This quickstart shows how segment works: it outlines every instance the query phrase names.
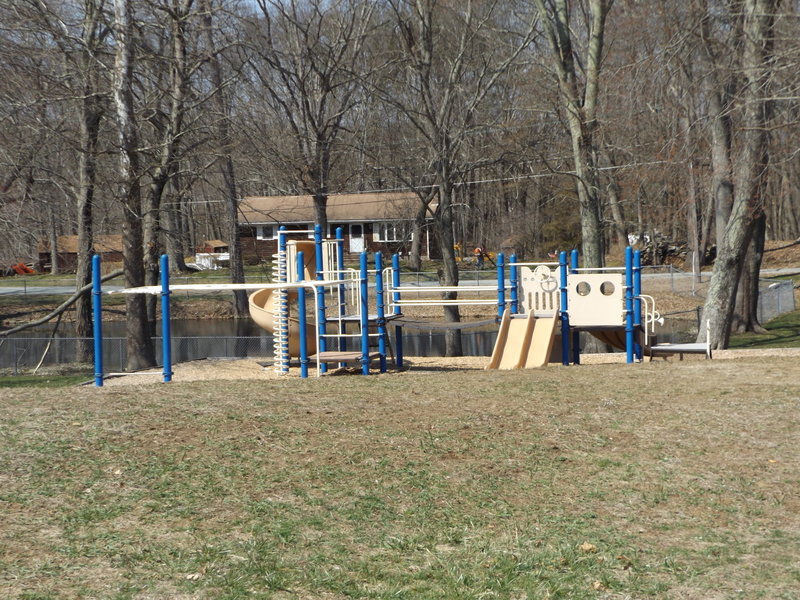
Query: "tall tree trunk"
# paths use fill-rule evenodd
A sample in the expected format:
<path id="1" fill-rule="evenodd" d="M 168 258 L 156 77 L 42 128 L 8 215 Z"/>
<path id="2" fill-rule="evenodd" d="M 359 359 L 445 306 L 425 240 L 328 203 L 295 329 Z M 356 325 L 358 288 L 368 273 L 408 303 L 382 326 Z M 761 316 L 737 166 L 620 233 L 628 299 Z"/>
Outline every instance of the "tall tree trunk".
<path id="1" fill-rule="evenodd" d="M 228 238 L 229 246 L 231 282 L 240 283 L 245 283 L 244 263 L 242 253 L 242 248 L 238 222 L 239 212 L 239 200 L 237 192 L 233 161 L 228 149 L 222 165 L 226 190 L 228 225 Z M 234 317 L 239 318 L 247 317 L 249 313 L 248 297 L 244 290 L 233 291 L 233 297 Z"/>
<path id="2" fill-rule="evenodd" d="M 408 266 L 411 271 L 421 271 L 421 250 L 423 237 L 425 233 L 424 227 L 425 223 L 425 215 L 427 211 L 427 207 L 423 205 L 415 217 L 413 224 L 412 238 L 409 256 L 409 262 Z"/>
<path id="3" fill-rule="evenodd" d="M 593 157 L 593 152 L 591 148 L 591 134 L 582 134 L 582 127 L 577 123 L 573 123 L 571 130 L 573 141 L 573 153 L 577 185 L 577 192 L 580 210 L 581 236 L 581 246 L 584 265 L 591 268 L 603 267 L 604 263 L 603 232 L 601 220 L 601 212 L 597 169 Z"/>
<path id="4" fill-rule="evenodd" d="M 731 146 L 731 126 L 730 119 L 727 114 L 728 108 L 723 106 L 720 93 L 711 93 L 709 101 L 709 110 L 712 134 L 711 143 L 711 159 L 712 173 L 711 192 L 714 203 L 714 209 L 716 240 L 718 247 L 724 235 L 725 229 L 731 214 L 734 194 L 732 178 L 732 168 L 730 156 Z"/>
<path id="5" fill-rule="evenodd" d="M 732 211 L 720 243 L 703 314 L 710 324 L 710 343 L 713 349 L 727 348 L 729 341 L 738 286 L 745 255 L 753 233 L 756 219 L 763 213 L 763 200 L 761 192 L 768 165 L 767 142 L 767 126 L 770 113 L 769 82 L 771 76 L 772 32 L 775 16 L 776 0 L 743 0 L 744 24 L 742 63 L 744 86 L 742 97 L 741 148 L 736 157 L 734 177 L 734 201 Z M 697 339 L 703 340 L 705 334 L 702 327 Z"/>
<path id="6" fill-rule="evenodd" d="M 217 135 L 220 147 L 219 166 L 223 178 L 227 221 L 227 239 L 230 255 L 229 266 L 232 283 L 244 283 L 245 279 L 240 232 L 238 223 L 239 213 L 239 200 L 235 170 L 231 154 L 232 142 L 230 131 L 230 108 L 221 65 L 213 35 L 213 12 L 210 0 L 203 1 L 204 20 L 204 33 L 208 49 L 212 83 L 215 91 L 213 98 L 215 110 L 217 114 Z M 234 316 L 240 318 L 248 316 L 249 310 L 247 295 L 243 290 L 232 291 Z"/>
<path id="7" fill-rule="evenodd" d="M 327 217 L 327 204 L 328 196 L 327 191 L 319 191 L 313 194 L 313 204 L 315 225 L 320 225 L 324 236 L 327 235 L 328 222 Z"/>
<path id="8" fill-rule="evenodd" d="M 430 189 L 424 197 L 420 195 L 420 204 L 414 220 L 412 241 L 409 258 L 409 269 L 412 271 L 421 271 L 421 252 L 423 239 L 426 234 L 425 225 L 430 204 L 436 195 L 435 189 Z"/>
<path id="9" fill-rule="evenodd" d="M 87 89 L 80 107 L 80 134 L 79 177 L 77 204 L 78 232 L 78 246 L 76 270 L 76 289 L 81 289 L 91 281 L 91 263 L 93 251 L 93 207 L 97 165 L 97 147 L 101 120 L 103 112 L 98 98 Z M 92 303 L 90 294 L 83 294 L 77 299 L 75 307 L 76 315 L 76 334 L 78 338 L 77 360 L 81 362 L 91 361 L 93 346 L 91 339 L 93 335 L 92 318 Z"/>
<path id="10" fill-rule="evenodd" d="M 604 263 L 603 236 L 599 190 L 599 178 L 593 136 L 597 126 L 596 113 L 604 35 L 605 22 L 610 6 L 608 0 L 589 0 L 591 25 L 588 34 L 588 50 L 585 62 L 585 84 L 583 90 L 579 90 L 575 53 L 573 47 L 568 0 L 554 0 L 552 10 L 547 9 L 543 0 L 535 0 L 539 15 L 552 49 L 553 62 L 558 78 L 560 95 L 565 111 L 571 138 L 577 193 L 580 211 L 583 259 L 586 267 L 602 267 Z"/>
<path id="11" fill-rule="evenodd" d="M 162 246 L 160 235 L 161 197 L 166 184 L 167 177 L 159 168 L 150 183 L 144 204 L 143 237 L 145 285 L 158 285 L 160 280 L 160 257 Z M 145 299 L 148 324 L 151 336 L 156 336 L 156 321 L 158 317 L 158 297 L 154 295 L 147 295 Z"/>
<path id="12" fill-rule="evenodd" d="M 457 286 L 459 282 L 459 274 L 456 260 L 453 233 L 452 202 L 452 188 L 447 184 L 450 180 L 447 174 L 442 174 L 440 179 L 439 194 L 439 205 L 436 211 L 437 236 L 442 257 L 442 268 L 439 274 L 440 285 L 447 286 Z M 460 329 L 445 329 L 445 356 L 463 356 L 461 333 Z M 458 305 L 444 305 L 444 318 L 446 322 L 460 322 L 460 314 Z M 441 297 L 445 300 L 453 300 L 457 298 L 457 292 L 444 292 Z"/>
<path id="13" fill-rule="evenodd" d="M 711 132 L 711 166 L 712 172 L 710 192 L 714 207 L 715 239 L 718 247 L 722 239 L 733 207 L 733 189 L 731 155 L 732 132 L 731 111 L 731 83 L 727 74 L 721 74 L 718 64 L 717 51 L 711 43 L 712 37 L 709 30 L 711 17 L 707 5 L 701 22 L 702 38 L 704 43 L 703 50 L 699 55 L 709 71 L 705 79 L 705 90 L 708 101 L 708 113 Z"/>
<path id="14" fill-rule="evenodd" d="M 186 233 L 184 229 L 184 223 L 181 215 L 183 190 L 178 166 L 175 173 L 171 179 L 168 193 L 172 201 L 162 206 L 160 220 L 163 228 L 165 248 L 169 257 L 170 271 L 177 273 L 184 273 L 188 271 L 185 261 L 185 243 Z"/>
<path id="15" fill-rule="evenodd" d="M 168 94 L 169 100 L 169 112 L 161 136 L 159 160 L 150 182 L 145 207 L 144 231 L 145 275 L 147 285 L 157 285 L 159 280 L 160 256 L 163 247 L 161 239 L 160 208 L 165 188 L 176 171 L 176 156 L 179 150 L 183 129 L 186 89 L 188 84 L 187 67 L 186 34 L 187 22 L 190 12 L 191 0 L 173 0 L 170 15 L 171 35 L 170 39 L 171 57 Z M 155 335 L 157 312 L 157 296 L 147 296 L 147 313 L 151 333 Z"/>
<path id="16" fill-rule="evenodd" d="M 52 206 L 48 205 L 49 219 L 49 226 L 48 230 L 49 234 L 49 243 L 51 250 L 51 262 L 50 275 L 58 275 L 59 271 L 58 258 L 58 230 L 56 220 L 55 211 Z"/>
<path id="17" fill-rule="evenodd" d="M 143 286 L 145 280 L 143 246 L 141 193 L 139 181 L 140 168 L 138 149 L 138 133 L 135 118 L 133 88 L 133 63 L 134 53 L 132 13 L 132 0 L 114 0 L 115 20 L 114 24 L 116 47 L 114 71 L 114 101 L 116 105 L 119 146 L 119 176 L 117 190 L 117 198 L 121 203 L 124 215 L 123 228 L 123 268 L 127 287 Z M 153 342 L 148 330 L 146 305 L 143 294 L 126 295 L 126 307 L 127 369 L 132 371 L 151 367 L 156 364 Z"/>
<path id="18" fill-rule="evenodd" d="M 761 325 L 758 318 L 759 285 L 761 264 L 763 256 L 766 233 L 766 214 L 762 212 L 755 220 L 751 240 L 745 258 L 736 299 L 736 305 L 732 322 L 732 331 L 741 332 L 767 333 Z"/>
<path id="19" fill-rule="evenodd" d="M 706 258 L 710 245 L 711 231 L 714 222 L 713 216 L 714 208 L 714 200 L 713 196 L 709 194 L 706 199 L 706 204 L 704 208 L 701 222 L 702 226 L 699 244 L 699 263 L 701 267 L 709 263 Z"/>

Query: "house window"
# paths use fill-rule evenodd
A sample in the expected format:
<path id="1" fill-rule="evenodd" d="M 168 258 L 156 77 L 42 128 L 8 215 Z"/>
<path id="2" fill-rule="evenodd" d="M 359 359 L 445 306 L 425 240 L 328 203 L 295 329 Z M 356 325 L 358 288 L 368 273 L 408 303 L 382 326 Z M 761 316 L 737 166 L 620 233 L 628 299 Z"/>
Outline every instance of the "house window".
<path id="1" fill-rule="evenodd" d="M 385 222 L 381 223 L 374 223 L 373 230 L 375 237 L 375 241 L 382 242 L 402 242 L 406 240 L 406 224 L 401 222 Z"/>
<path id="2" fill-rule="evenodd" d="M 256 229 L 256 239 L 261 240 L 271 240 L 276 239 L 276 235 L 277 231 L 275 226 L 271 225 L 259 225 Z"/>
<path id="3" fill-rule="evenodd" d="M 334 239 L 336 238 L 336 232 L 337 228 L 341 227 L 344 235 L 346 235 L 348 231 L 348 225 L 344 223 L 329 223 L 329 238 Z"/>

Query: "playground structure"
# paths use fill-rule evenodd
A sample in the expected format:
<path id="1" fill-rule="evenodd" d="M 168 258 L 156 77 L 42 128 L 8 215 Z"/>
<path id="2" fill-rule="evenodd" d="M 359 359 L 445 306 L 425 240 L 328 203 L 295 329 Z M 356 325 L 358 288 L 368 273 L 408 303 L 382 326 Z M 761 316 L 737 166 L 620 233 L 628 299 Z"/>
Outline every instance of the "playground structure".
<path id="1" fill-rule="evenodd" d="M 694 344 L 656 344 L 654 329 L 655 323 L 663 323 L 652 297 L 641 292 L 641 254 L 628 246 L 625 255 L 625 266 L 620 268 L 579 268 L 577 250 L 573 250 L 569 265 L 566 252 L 560 252 L 558 263 L 517 263 L 512 256 L 510 267 L 511 293 L 522 290 L 523 298 L 520 303 L 512 296 L 509 310 L 502 315 L 500 328 L 488 369 L 536 368 L 546 366 L 552 359 L 553 350 L 560 328 L 561 364 L 580 364 L 580 349 L 579 332 L 586 331 L 601 341 L 625 352 L 628 364 L 647 357 L 693 354 L 704 354 L 711 359 L 709 342 Z"/>
<path id="2" fill-rule="evenodd" d="M 399 256 L 394 255 L 390 266 L 384 268 L 381 252 L 374 255 L 374 269 L 369 269 L 367 252 L 360 254 L 359 269 L 344 268 L 344 240 L 340 228 L 334 240 L 323 240 L 320 227 L 313 230 L 290 233 L 313 233 L 314 240 L 288 240 L 285 228 L 279 231 L 279 250 L 273 258 L 273 282 L 268 284 L 190 284 L 170 286 L 167 256 L 161 259 L 161 285 L 125 289 L 120 292 L 162 295 L 162 349 L 164 382 L 172 380 L 169 297 L 172 291 L 249 290 L 250 313 L 256 323 L 274 335 L 274 367 L 279 374 L 287 374 L 293 358 L 299 361 L 301 377 L 307 377 L 310 363 L 315 361 L 318 376 L 326 372 L 329 364 L 360 363 L 362 374 L 369 374 L 371 361 L 378 359 L 380 372 L 385 372 L 390 341 L 388 324 L 394 320 L 394 364 L 403 368 L 403 308 L 409 306 L 496 305 L 500 325 L 494 350 L 486 369 L 542 368 L 552 361 L 556 340 L 560 339 L 561 364 L 580 364 L 579 332 L 586 331 L 603 341 L 625 351 L 627 363 L 659 355 L 703 353 L 712 358 L 708 344 L 654 344 L 653 326 L 661 321 L 651 297 L 641 293 L 641 255 L 627 247 L 624 268 L 580 269 L 577 250 L 573 250 L 569 265 L 566 252 L 561 252 L 557 263 L 519 263 L 513 254 L 507 265 L 503 253 L 496 255 L 497 286 L 429 286 L 401 285 Z M 100 257 L 95 255 L 93 263 L 95 347 L 95 385 L 103 385 L 102 344 L 100 269 Z M 446 298 L 445 294 L 492 291 L 496 297 Z M 376 312 L 370 315 L 368 294 L 370 280 L 374 278 Z M 313 312 L 308 315 L 308 294 L 313 295 Z"/>
<path id="3" fill-rule="evenodd" d="M 307 366 L 310 361 L 316 361 L 318 374 L 326 373 L 329 362 L 343 366 L 350 362 L 360 362 L 364 373 L 369 373 L 369 363 L 376 358 L 380 359 L 380 370 L 385 373 L 387 339 L 383 297 L 383 270 L 381 253 L 375 255 L 375 270 L 368 269 L 367 253 L 361 253 L 359 269 L 344 269 L 344 239 L 342 229 L 338 227 L 336 239 L 323 240 L 320 227 L 310 230 L 291 233 L 312 233 L 314 241 L 288 240 L 286 229 L 280 228 L 278 251 L 273 257 L 273 282 L 278 288 L 258 290 L 249 296 L 250 315 L 257 324 L 274 335 L 274 363 L 277 373 L 288 373 L 291 358 L 299 358 L 301 367 L 301 376 L 307 376 Z M 285 286 L 307 281 L 331 281 L 331 285 L 319 285 L 315 288 L 314 327 L 308 328 L 305 291 L 301 286 L 296 292 Z M 371 316 L 368 311 L 368 280 L 371 275 L 375 276 L 377 296 L 377 312 Z M 361 350 L 349 350 L 348 340 L 360 340 Z M 378 352 L 369 352 L 370 338 L 378 338 Z M 347 327 L 351 324 L 357 326 L 358 332 L 349 333 Z M 291 306 L 296 302 L 296 316 L 291 316 Z"/>

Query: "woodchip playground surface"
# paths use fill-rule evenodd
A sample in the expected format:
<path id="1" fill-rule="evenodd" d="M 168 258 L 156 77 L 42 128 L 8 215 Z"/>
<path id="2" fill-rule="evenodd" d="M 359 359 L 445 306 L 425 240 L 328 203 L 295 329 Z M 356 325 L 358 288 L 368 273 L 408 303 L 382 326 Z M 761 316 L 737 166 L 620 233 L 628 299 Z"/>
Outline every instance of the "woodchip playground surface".
<path id="1" fill-rule="evenodd" d="M 292 367 L 287 375 L 278 374 L 272 367 L 253 359 L 206 359 L 173 365 L 173 383 L 196 381 L 235 380 L 265 380 L 285 378 L 299 378 L 299 367 Z M 476 371 L 483 370 L 489 362 L 489 357 L 409 357 L 405 359 L 406 369 L 399 371 L 390 365 L 386 376 L 441 372 Z M 728 360 L 763 357 L 793 356 L 800 358 L 800 348 L 771 348 L 767 349 L 738 349 L 715 351 L 713 360 Z M 131 374 L 107 377 L 104 386 L 134 386 L 161 383 L 162 370 L 154 369 Z M 583 354 L 580 359 L 583 366 L 625 363 L 625 354 L 621 352 L 609 353 Z M 360 370 L 352 368 L 332 369 L 325 377 L 343 375 L 360 375 Z M 704 356 L 686 355 L 683 361 L 694 363 L 707 360 Z M 309 369 L 309 377 L 316 377 L 316 369 L 312 364 Z M 556 370 L 563 369 L 563 365 L 550 365 L 545 369 Z M 678 357 L 670 357 L 669 362 L 680 362 Z M 652 362 L 656 365 L 664 359 L 656 358 Z M 377 373 L 375 362 L 370 373 Z"/>

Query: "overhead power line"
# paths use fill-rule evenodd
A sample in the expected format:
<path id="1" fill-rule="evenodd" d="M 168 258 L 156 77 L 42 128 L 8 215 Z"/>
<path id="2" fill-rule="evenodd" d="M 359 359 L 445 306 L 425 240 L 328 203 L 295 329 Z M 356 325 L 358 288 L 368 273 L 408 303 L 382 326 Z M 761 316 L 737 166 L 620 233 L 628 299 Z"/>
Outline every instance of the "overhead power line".
<path id="1" fill-rule="evenodd" d="M 553 171 L 542 173 L 535 173 L 505 177 L 457 182 L 454 186 L 474 185 L 492 183 L 498 183 L 545 178 L 563 175 L 576 175 L 575 170 L 567 170 L 563 171 Z M 346 193 L 353 194 L 375 194 L 395 192 L 412 192 L 416 189 L 430 189 L 438 186 L 434 184 L 420 185 L 416 188 L 406 186 L 367 190 L 361 190 L 350 192 L 341 192 L 342 194 Z M 673 164 L 675 161 L 662 160 L 631 163 L 601 167 L 597 167 L 597 171 L 610 171 L 666 164 Z M 355 202 L 353 203 L 341 204 L 343 205 L 370 204 L 374 202 Z"/>

